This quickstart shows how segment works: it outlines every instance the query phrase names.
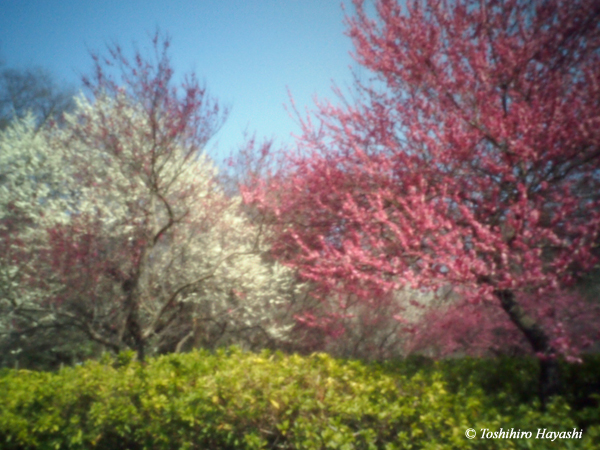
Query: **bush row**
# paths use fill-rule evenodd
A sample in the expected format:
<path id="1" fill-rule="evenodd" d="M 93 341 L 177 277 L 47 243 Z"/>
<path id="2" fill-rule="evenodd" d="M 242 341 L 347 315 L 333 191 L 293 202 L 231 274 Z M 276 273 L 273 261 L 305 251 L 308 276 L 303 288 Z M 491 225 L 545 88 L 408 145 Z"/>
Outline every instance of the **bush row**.
<path id="1" fill-rule="evenodd" d="M 465 359 L 442 362 L 413 360 L 384 364 L 367 364 L 356 361 L 336 360 L 322 353 L 306 357 L 265 352 L 256 355 L 231 348 L 213 353 L 203 351 L 153 358 L 143 367 L 128 353 L 51 373 L 22 370 L 5 370 L 0 373 L 0 448 L 9 450 L 42 449 L 212 449 L 447 449 L 568 448 L 587 449 L 600 448 L 600 409 L 594 397 L 585 393 L 592 389 L 600 360 L 591 360 L 575 369 L 565 366 L 565 377 L 570 386 L 565 395 L 556 399 L 543 414 L 535 397 L 536 365 L 530 360 L 483 360 Z M 480 429 L 511 430 L 533 431 L 533 439 L 482 439 Z M 568 431 L 584 427 L 581 439 L 535 439 L 537 430 Z M 464 437 L 467 428 L 476 429 L 477 437 L 471 440 Z M 589 403 L 576 406 L 582 398 Z"/>

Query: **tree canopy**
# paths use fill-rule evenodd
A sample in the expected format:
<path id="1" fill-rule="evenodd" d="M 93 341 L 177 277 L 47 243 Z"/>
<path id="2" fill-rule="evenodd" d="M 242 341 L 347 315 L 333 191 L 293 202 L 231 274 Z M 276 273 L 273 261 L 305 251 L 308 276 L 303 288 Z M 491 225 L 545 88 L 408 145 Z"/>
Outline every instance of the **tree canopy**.
<path id="1" fill-rule="evenodd" d="M 179 88 L 173 86 L 167 39 L 154 38 L 154 59 L 137 54 L 131 63 L 118 48 L 111 48 L 110 58 L 122 71 L 116 75 L 105 72 L 106 60 L 97 57 L 95 76 L 86 80 L 91 96 L 77 96 L 75 111 L 64 115 L 63 123 L 36 128 L 32 116 L 16 120 L 0 136 L 0 234 L 3 257 L 0 267 L 0 332 L 8 349 L 15 352 L 36 336 L 55 330 L 57 336 L 68 331 L 111 350 L 135 349 L 142 361 L 146 353 L 174 351 L 193 346 L 209 347 L 234 341 L 253 347 L 285 342 L 293 323 L 287 307 L 296 287 L 291 271 L 265 257 L 267 231 L 259 222 L 251 223 L 241 210 L 241 198 L 226 195 L 216 179 L 217 169 L 203 149 L 226 116 L 193 76 L 187 77 Z"/>
<path id="2" fill-rule="evenodd" d="M 597 306 L 581 300 L 568 288 L 597 263 L 600 220 L 600 5 L 594 0 L 418 1 L 376 0 L 376 18 L 368 17 L 363 0 L 355 0 L 356 15 L 348 18 L 348 33 L 354 43 L 356 60 L 374 74 L 376 83 L 359 85 L 360 97 L 354 102 L 318 102 L 316 116 L 305 120 L 297 154 L 290 156 L 286 167 L 268 183 L 258 181 L 244 190 L 245 199 L 273 216 L 280 228 L 273 247 L 283 261 L 319 287 L 322 299 L 338 295 L 342 309 L 330 314 L 329 321 L 343 315 L 344 300 L 350 295 L 369 306 L 389 301 L 390 294 L 404 287 L 437 292 L 451 288 L 455 296 L 446 309 L 420 322 L 407 324 L 406 330 L 423 342 L 437 316 L 436 346 L 450 350 L 461 346 L 468 352 L 523 343 L 542 360 L 542 389 L 547 394 L 557 390 L 553 361 L 557 354 L 573 356 L 594 336 L 583 331 L 587 322 L 588 332 L 598 328 Z M 400 312 L 396 319 L 409 323 Z M 314 327 L 325 322 L 312 320 Z"/>

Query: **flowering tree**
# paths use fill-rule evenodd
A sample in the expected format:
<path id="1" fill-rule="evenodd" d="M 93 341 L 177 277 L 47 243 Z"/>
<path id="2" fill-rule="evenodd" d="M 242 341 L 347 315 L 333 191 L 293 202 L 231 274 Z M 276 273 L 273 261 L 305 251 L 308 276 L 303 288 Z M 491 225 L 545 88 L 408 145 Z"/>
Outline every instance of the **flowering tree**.
<path id="1" fill-rule="evenodd" d="M 304 120 L 298 155 L 290 157 L 288 166 L 277 179 L 245 189 L 245 199 L 276 216 L 281 228 L 273 249 L 283 261 L 320 286 L 321 298 L 351 294 L 367 305 L 388 301 L 390 293 L 405 286 L 433 292 L 452 287 L 457 299 L 445 313 L 447 334 L 440 330 L 438 344 L 454 343 L 453 334 L 460 333 L 464 343 L 473 342 L 471 324 L 503 325 L 515 336 L 520 336 L 541 359 L 541 401 L 559 389 L 555 357 L 560 353 L 571 355 L 578 349 L 567 329 L 569 310 L 589 307 L 564 290 L 595 264 L 600 224 L 600 6 L 593 0 L 506 1 L 458 0 L 454 2 L 409 0 L 404 8 L 395 0 L 376 0 L 377 19 L 369 19 L 362 0 L 355 0 L 357 15 L 347 20 L 358 62 L 377 75 L 375 87 L 359 86 L 361 95 L 356 104 L 318 104 L 318 128 L 311 119 Z M 452 318 L 463 321 L 464 327 L 449 328 Z M 427 321 L 412 330 L 423 335 Z"/>
<path id="2" fill-rule="evenodd" d="M 55 321 L 50 321 L 46 310 L 40 303 L 49 293 L 46 286 L 36 276 L 38 257 L 45 247 L 45 228 L 68 221 L 66 213 L 68 209 L 65 174 L 60 168 L 62 156 L 50 149 L 43 133 L 37 129 L 35 117 L 29 115 L 22 119 L 17 119 L 0 134 L 0 256 L 0 335 L 0 342 L 2 346 L 2 360 L 6 363 L 11 361 L 11 352 L 27 351 L 36 346 L 31 338 L 31 334 L 46 335 L 62 325 Z M 36 340 L 49 354 L 60 344 L 56 339 L 52 340 Z"/>
<path id="3" fill-rule="evenodd" d="M 114 64 L 122 67 L 121 85 L 106 73 L 103 59 L 97 58 L 95 78 L 86 81 L 93 95 L 92 101 L 79 96 L 74 113 L 65 115 L 65 125 L 32 134 L 31 127 L 18 124 L 4 136 L 9 142 L 2 150 L 9 168 L 32 186 L 31 192 L 21 191 L 19 186 L 9 195 L 27 199 L 25 203 L 10 199 L 3 210 L 35 208 L 21 232 L 16 234 L 23 244 L 8 241 L 8 228 L 2 244 L 23 251 L 19 258 L 31 265 L 14 288 L 31 293 L 26 299 L 14 294 L 14 301 L 5 302 L 6 315 L 23 325 L 29 319 L 21 313 L 28 308 L 37 308 L 48 323 L 63 322 L 115 352 L 128 347 L 136 350 L 141 361 L 147 351 L 175 351 L 190 345 L 215 345 L 219 340 L 261 345 L 284 340 L 290 327 L 285 304 L 294 290 L 292 271 L 264 258 L 266 230 L 259 223 L 251 224 L 240 211 L 241 199 L 225 195 L 216 181 L 216 169 L 202 150 L 225 116 L 192 77 L 183 82 L 183 95 L 169 85 L 172 75 L 167 55 L 168 40 L 162 48 L 155 38 L 156 65 L 137 55 L 132 65 L 117 48 L 110 53 Z M 8 152 L 12 144 L 29 148 L 34 165 L 23 163 L 19 151 Z M 49 191 L 56 205 L 38 197 L 44 190 Z M 6 326 L 16 328 L 14 320 Z M 19 261 L 5 266 L 15 267 Z"/>

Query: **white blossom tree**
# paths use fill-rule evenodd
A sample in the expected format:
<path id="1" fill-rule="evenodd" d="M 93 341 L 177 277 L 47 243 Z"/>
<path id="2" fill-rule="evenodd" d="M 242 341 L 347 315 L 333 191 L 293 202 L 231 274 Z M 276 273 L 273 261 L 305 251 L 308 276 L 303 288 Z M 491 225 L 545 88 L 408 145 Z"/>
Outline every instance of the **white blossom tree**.
<path id="1" fill-rule="evenodd" d="M 93 98 L 78 97 L 74 113 L 65 115 L 64 126 L 34 131 L 31 123 L 17 123 L 2 135 L 2 154 L 8 171 L 22 181 L 0 180 L 7 194 L 3 203 L 2 245 L 10 249 L 3 264 L 3 332 L 30 320 L 25 312 L 33 307 L 46 323 L 67 325 L 112 350 L 135 348 L 141 361 L 148 351 L 176 351 L 191 345 L 212 346 L 233 341 L 254 346 L 283 342 L 293 325 L 289 304 L 298 289 L 291 271 L 265 257 L 268 229 L 259 223 L 252 223 L 242 214 L 240 198 L 225 195 L 216 180 L 216 168 L 202 150 L 226 116 L 192 77 L 183 82 L 183 93 L 169 86 L 172 73 L 167 55 L 168 39 L 161 48 L 155 37 L 156 64 L 149 63 L 138 54 L 131 65 L 117 47 L 111 51 L 111 57 L 122 66 L 121 84 L 106 76 L 97 57 L 96 77 L 87 83 Z M 26 271 L 19 266 L 30 265 Z"/>
<path id="2" fill-rule="evenodd" d="M 68 223 L 68 198 L 66 173 L 59 169 L 62 165 L 62 156 L 50 148 L 47 135 L 37 130 L 36 119 L 31 114 L 21 118 L 16 118 L 0 135 L 0 350 L 4 364 L 14 359 L 12 354 L 26 349 L 31 354 L 33 346 L 39 351 L 50 352 L 63 343 L 47 339 L 47 335 L 65 324 L 58 322 L 43 301 L 53 294 L 50 285 L 53 277 L 40 274 L 39 258 L 47 247 L 46 229 Z"/>

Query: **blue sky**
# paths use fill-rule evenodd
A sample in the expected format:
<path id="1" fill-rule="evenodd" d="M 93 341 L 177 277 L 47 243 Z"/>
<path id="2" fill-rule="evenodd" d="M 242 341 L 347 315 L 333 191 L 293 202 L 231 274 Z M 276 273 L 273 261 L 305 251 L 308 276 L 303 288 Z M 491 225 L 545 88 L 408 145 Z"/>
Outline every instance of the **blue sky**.
<path id="1" fill-rule="evenodd" d="M 333 98 L 331 88 L 333 79 L 340 87 L 351 86 L 351 67 L 356 67 L 350 55 L 352 48 L 351 40 L 344 35 L 342 0 L 38 0 L 0 0 L 0 59 L 9 67 L 41 66 L 47 69 L 60 80 L 79 88 L 81 75 L 89 73 L 92 67 L 89 50 L 104 52 L 107 44 L 118 42 L 130 56 L 136 44 L 142 51 L 150 46 L 150 36 L 158 27 L 172 37 L 171 54 L 176 76 L 193 71 L 205 82 L 211 93 L 223 103 L 231 106 L 230 118 L 208 147 L 222 157 L 227 156 L 242 143 L 244 130 L 256 133 L 258 137 L 274 137 L 279 145 L 293 144 L 290 133 L 298 133 L 299 128 L 283 107 L 289 103 L 288 87 L 299 109 L 312 108 L 314 96 Z M 348 0 L 343 0 L 348 13 L 354 11 Z"/>

